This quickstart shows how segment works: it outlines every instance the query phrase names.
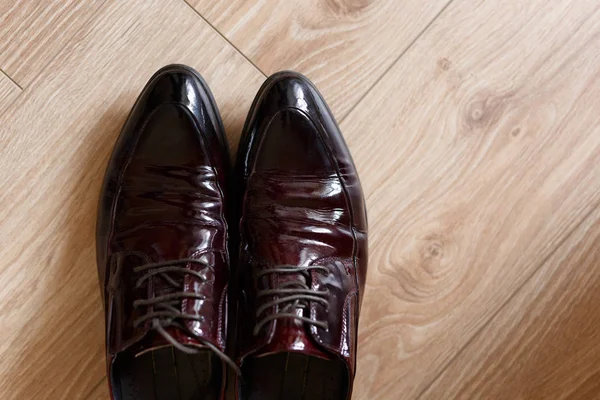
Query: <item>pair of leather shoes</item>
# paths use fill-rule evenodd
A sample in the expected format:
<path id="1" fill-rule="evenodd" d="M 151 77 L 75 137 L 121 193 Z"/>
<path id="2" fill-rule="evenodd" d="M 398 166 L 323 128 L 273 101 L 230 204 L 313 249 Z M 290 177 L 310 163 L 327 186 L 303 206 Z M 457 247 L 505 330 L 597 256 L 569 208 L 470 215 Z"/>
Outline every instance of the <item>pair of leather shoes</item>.
<path id="1" fill-rule="evenodd" d="M 195 70 L 178 64 L 163 68 L 151 78 L 133 108 L 116 145 L 107 170 L 100 203 L 97 228 L 97 262 L 106 318 L 107 371 L 112 400 L 224 399 L 228 363 L 236 373 L 232 374 L 236 399 L 350 399 L 354 375 L 358 318 L 367 267 L 367 225 L 364 201 L 354 164 L 334 119 L 320 94 L 308 79 L 294 72 L 280 72 L 270 77 L 259 90 L 246 121 L 234 170 L 230 166 L 227 141 L 217 106 L 205 82 Z"/>

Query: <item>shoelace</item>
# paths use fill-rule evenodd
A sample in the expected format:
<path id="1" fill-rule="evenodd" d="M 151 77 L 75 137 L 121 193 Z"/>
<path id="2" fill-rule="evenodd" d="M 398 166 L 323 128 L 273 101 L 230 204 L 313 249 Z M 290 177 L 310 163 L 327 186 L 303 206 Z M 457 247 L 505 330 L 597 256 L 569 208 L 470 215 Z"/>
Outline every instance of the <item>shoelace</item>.
<path id="1" fill-rule="evenodd" d="M 275 306 L 280 306 L 277 312 L 266 315 L 256 323 L 253 334 L 257 336 L 263 326 L 273 320 L 283 318 L 289 318 L 298 320 L 324 329 L 328 329 L 328 324 L 322 321 L 318 321 L 293 312 L 296 309 L 307 309 L 309 301 L 317 302 L 327 307 L 329 306 L 328 296 L 330 291 L 324 290 L 315 290 L 308 286 L 307 279 L 310 271 L 320 271 L 328 274 L 329 270 L 323 266 L 314 266 L 300 267 L 292 265 L 281 265 L 275 268 L 263 270 L 257 273 L 256 277 L 257 281 L 263 277 L 272 274 L 297 274 L 298 278 L 282 283 L 278 289 L 270 289 L 260 290 L 256 293 L 258 299 L 271 296 L 275 297 L 273 300 L 266 302 L 259 307 L 256 312 L 256 319 L 260 318 L 264 313 L 268 309 Z"/>
<path id="2" fill-rule="evenodd" d="M 199 264 L 208 269 L 209 264 L 197 259 L 178 259 L 135 267 L 133 272 L 145 274 L 136 281 L 136 288 L 140 288 L 149 281 L 151 277 L 159 276 L 173 288 L 174 292 L 152 298 L 140 300 L 135 300 L 133 304 L 134 308 L 153 306 L 153 311 L 145 314 L 134 321 L 134 327 L 138 327 L 142 323 L 148 320 L 152 321 L 151 328 L 155 330 L 166 340 L 181 352 L 188 354 L 198 354 L 200 350 L 180 343 L 165 330 L 170 327 L 175 327 L 185 332 L 188 336 L 192 337 L 214 352 L 220 359 L 232 367 L 239 374 L 239 370 L 234 361 L 214 345 L 199 337 L 185 326 L 182 320 L 188 320 L 203 321 L 203 316 L 184 313 L 180 310 L 181 300 L 188 298 L 204 300 L 204 296 L 194 292 L 183 291 L 183 283 L 172 278 L 169 274 L 191 275 L 197 278 L 202 282 L 206 282 L 205 277 L 200 273 L 181 266 L 190 263 Z"/>

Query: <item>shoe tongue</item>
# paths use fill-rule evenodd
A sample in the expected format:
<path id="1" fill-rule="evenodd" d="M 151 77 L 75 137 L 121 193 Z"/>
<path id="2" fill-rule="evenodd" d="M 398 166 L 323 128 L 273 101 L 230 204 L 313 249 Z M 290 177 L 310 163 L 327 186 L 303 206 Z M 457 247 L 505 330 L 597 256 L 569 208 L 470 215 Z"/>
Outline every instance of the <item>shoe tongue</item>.
<path id="1" fill-rule="evenodd" d="M 260 357 L 284 352 L 301 354 L 316 357 L 328 360 L 334 359 L 332 355 L 327 353 L 318 346 L 310 334 L 306 330 L 303 323 L 290 319 L 281 319 L 276 322 L 276 327 L 273 335 L 266 345 L 259 349 L 255 354 L 256 357 Z"/>

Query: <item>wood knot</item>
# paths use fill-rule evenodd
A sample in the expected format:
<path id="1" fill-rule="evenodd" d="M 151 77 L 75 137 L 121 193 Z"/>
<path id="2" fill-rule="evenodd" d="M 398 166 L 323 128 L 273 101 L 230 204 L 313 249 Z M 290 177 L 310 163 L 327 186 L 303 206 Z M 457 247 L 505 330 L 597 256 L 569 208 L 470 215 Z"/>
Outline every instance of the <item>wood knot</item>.
<path id="1" fill-rule="evenodd" d="M 424 227 L 424 232 L 416 233 L 412 240 L 405 237 L 401 238 L 402 242 L 395 246 L 391 246 L 386 258 L 379 269 L 385 276 L 385 284 L 395 295 L 407 301 L 422 303 L 437 299 L 445 293 L 451 292 L 461 281 L 453 262 L 457 251 L 457 244 L 453 238 L 453 226 L 445 227 L 436 222 L 434 226 Z"/>
<path id="2" fill-rule="evenodd" d="M 441 243 L 431 243 L 426 249 L 426 256 L 430 258 L 437 258 L 441 257 L 443 248 Z"/>
<path id="3" fill-rule="evenodd" d="M 437 62 L 438 67 L 445 71 L 447 71 L 449 70 L 451 66 L 451 61 L 446 58 L 439 58 Z"/>
<path id="4" fill-rule="evenodd" d="M 437 234 L 430 234 L 423 237 L 424 243 L 423 249 L 421 255 L 424 260 L 429 260 L 435 258 L 441 258 L 443 254 L 444 241 L 442 236 Z"/>
<path id="5" fill-rule="evenodd" d="M 441 261 L 444 255 L 444 239 L 443 235 L 437 234 L 428 234 L 422 239 L 423 241 L 420 253 L 420 266 L 431 275 L 437 275 L 442 267 L 441 265 Z"/>
<path id="6" fill-rule="evenodd" d="M 471 103 L 469 108 L 468 117 L 471 121 L 477 122 L 481 120 L 483 118 L 485 110 L 485 103 L 481 101 Z"/>
<path id="7" fill-rule="evenodd" d="M 504 111 L 506 104 L 506 96 L 482 95 L 477 95 L 467 106 L 465 112 L 465 123 L 470 128 L 482 128 L 491 126 L 499 121 Z"/>

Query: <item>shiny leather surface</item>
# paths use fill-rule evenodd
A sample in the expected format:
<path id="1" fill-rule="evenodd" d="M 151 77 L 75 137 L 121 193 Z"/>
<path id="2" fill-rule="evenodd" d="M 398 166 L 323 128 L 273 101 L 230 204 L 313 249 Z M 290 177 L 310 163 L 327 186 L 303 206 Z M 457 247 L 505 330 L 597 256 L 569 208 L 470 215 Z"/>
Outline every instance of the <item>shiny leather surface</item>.
<path id="1" fill-rule="evenodd" d="M 184 275 L 184 289 L 203 295 L 204 299 L 189 298 L 181 301 L 181 312 L 201 316 L 202 321 L 187 321 L 186 326 L 197 336 L 224 350 L 226 335 L 226 291 L 229 274 L 229 259 L 225 199 L 229 169 L 229 158 L 222 125 L 215 103 L 206 85 L 195 71 L 185 66 L 173 65 L 162 69 L 151 78 L 136 103 L 120 135 L 107 169 L 99 210 L 97 229 L 97 256 L 99 276 L 106 314 L 108 374 L 114 357 L 124 350 L 140 351 L 165 345 L 164 339 L 150 330 L 150 320 L 136 328 L 132 322 L 147 310 L 133 308 L 133 301 L 160 296 L 164 289 L 157 278 L 151 278 L 149 285 L 135 290 L 136 280 L 141 277 L 132 268 L 150 263 L 186 258 L 204 260 L 209 267 L 188 263 L 186 267 L 200 272 L 206 279 L 202 281 L 190 275 Z M 199 345 L 198 341 L 172 326 L 168 331 L 179 343 Z"/>
<path id="2" fill-rule="evenodd" d="M 281 72 L 268 79 L 258 93 L 247 120 L 238 153 L 235 175 L 238 192 L 240 218 L 239 233 L 240 247 L 238 307 L 237 361 L 243 364 L 245 357 L 288 351 L 324 358 L 340 357 L 347 363 L 350 387 L 355 371 L 356 339 L 359 313 L 367 268 L 367 224 L 365 204 L 358 176 L 347 147 L 332 115 L 318 91 L 306 77 L 292 72 Z M 321 265 L 328 269 L 329 274 L 313 272 L 309 282 L 313 289 L 329 290 L 329 307 L 311 301 L 309 309 L 295 310 L 302 315 L 327 322 L 328 330 L 292 319 L 277 319 L 269 323 L 254 337 L 252 330 L 257 322 L 256 311 L 265 300 L 256 297 L 257 290 L 277 289 L 287 277 L 274 276 L 256 281 L 256 272 L 286 264 L 298 266 Z M 275 306 L 266 313 L 277 311 Z"/>

